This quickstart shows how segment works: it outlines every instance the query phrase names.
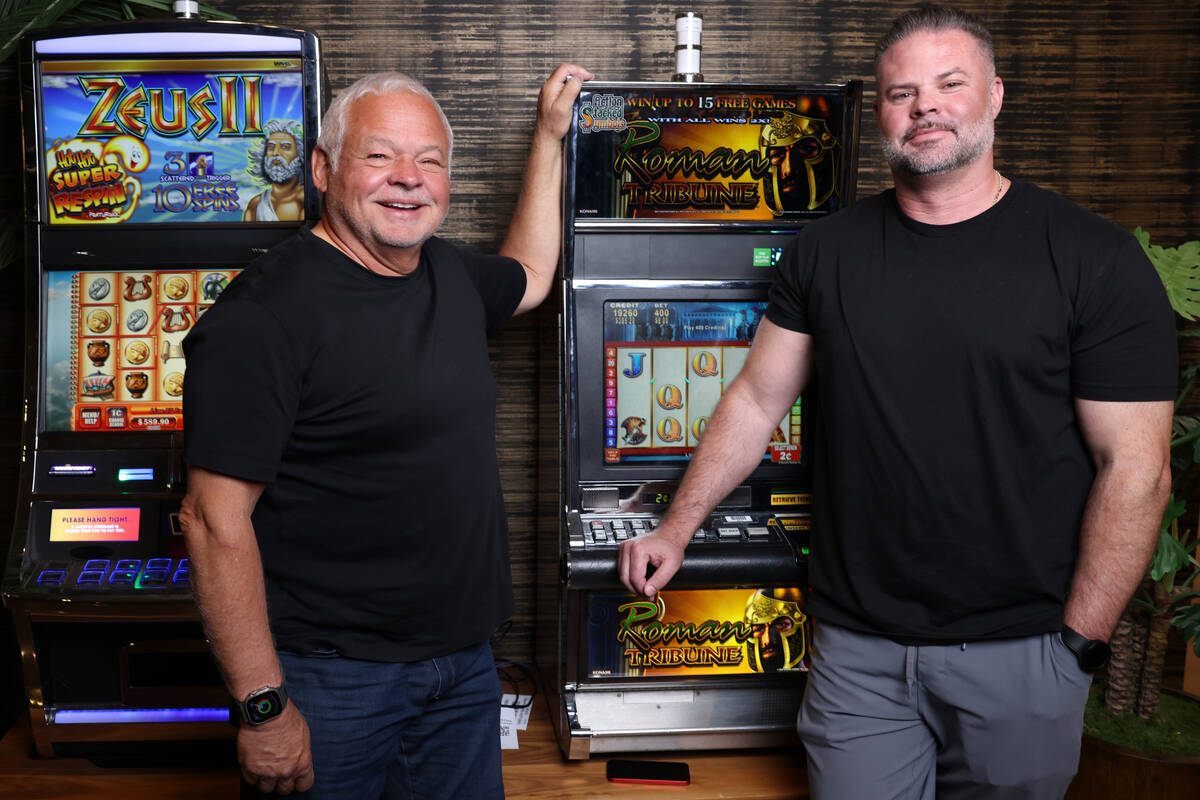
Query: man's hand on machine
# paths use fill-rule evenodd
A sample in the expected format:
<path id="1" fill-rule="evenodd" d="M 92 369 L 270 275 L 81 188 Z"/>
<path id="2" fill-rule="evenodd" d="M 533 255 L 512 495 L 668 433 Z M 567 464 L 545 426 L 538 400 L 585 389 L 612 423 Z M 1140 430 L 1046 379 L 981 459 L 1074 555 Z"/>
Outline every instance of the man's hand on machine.
<path id="1" fill-rule="evenodd" d="M 575 99 L 579 94 L 582 82 L 594 78 L 594 74 L 588 70 L 573 64 L 563 62 L 557 67 L 544 83 L 539 93 L 534 137 L 545 134 L 552 141 L 557 142 L 561 141 L 569 129 L 572 119 L 571 113 Z"/>
<path id="2" fill-rule="evenodd" d="M 244 725 L 238 730 L 237 747 L 239 760 L 245 780 L 261 792 L 287 795 L 295 791 L 306 791 L 312 787 L 314 779 L 308 726 L 306 721 L 293 703 L 289 703 L 278 717 L 259 726 Z"/>
<path id="3" fill-rule="evenodd" d="M 667 525 L 662 525 L 653 533 L 622 542 L 619 550 L 618 565 L 618 574 L 625 587 L 635 594 L 651 599 L 671 580 L 683 561 L 684 549 L 691 535 L 674 534 Z"/>

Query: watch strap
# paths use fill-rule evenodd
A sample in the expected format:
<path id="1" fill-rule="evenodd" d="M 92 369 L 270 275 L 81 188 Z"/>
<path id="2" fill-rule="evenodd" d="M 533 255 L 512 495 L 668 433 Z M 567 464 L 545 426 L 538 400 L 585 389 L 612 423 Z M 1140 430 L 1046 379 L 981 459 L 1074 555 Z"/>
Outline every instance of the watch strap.
<path id="1" fill-rule="evenodd" d="M 1107 665 L 1111 656 L 1111 648 L 1106 642 L 1087 638 L 1064 623 L 1061 628 L 1060 633 L 1063 642 L 1076 656 L 1078 664 L 1083 671 L 1093 673 Z"/>

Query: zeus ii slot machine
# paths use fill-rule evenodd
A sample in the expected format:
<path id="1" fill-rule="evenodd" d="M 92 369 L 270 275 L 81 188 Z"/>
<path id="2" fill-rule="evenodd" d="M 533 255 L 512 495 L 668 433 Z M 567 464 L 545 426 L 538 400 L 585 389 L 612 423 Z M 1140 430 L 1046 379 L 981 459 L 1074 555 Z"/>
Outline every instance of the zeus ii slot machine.
<path id="1" fill-rule="evenodd" d="M 794 742 L 811 625 L 804 611 L 810 502 L 810 466 L 802 396 L 780 422 L 759 464 L 696 532 L 675 579 L 652 601 L 630 595 L 619 582 L 616 567 L 619 543 L 655 530 L 722 394 L 743 366 L 767 304 L 768 287 L 782 250 L 804 224 L 854 201 L 861 82 L 801 86 L 700 83 L 585 83 L 566 147 L 564 273 L 556 331 L 543 331 L 555 354 L 544 360 L 542 410 L 556 421 L 542 424 L 541 482 L 557 486 L 539 516 L 539 661 L 560 746 L 569 759 L 599 752 L 754 747 Z"/>
<path id="2" fill-rule="evenodd" d="M 20 69 L 24 153 L 27 316 L 24 424 L 19 497 L 2 590 L 17 632 L 36 748 L 46 756 L 165 740 L 212 740 L 232 736 L 224 692 L 189 593 L 189 567 L 177 515 L 184 488 L 182 394 L 186 371 L 180 341 L 244 265 L 318 215 L 318 199 L 305 168 L 318 131 L 322 84 L 317 37 L 308 32 L 241 23 L 215 23 L 183 18 L 35 32 L 22 41 Z"/>

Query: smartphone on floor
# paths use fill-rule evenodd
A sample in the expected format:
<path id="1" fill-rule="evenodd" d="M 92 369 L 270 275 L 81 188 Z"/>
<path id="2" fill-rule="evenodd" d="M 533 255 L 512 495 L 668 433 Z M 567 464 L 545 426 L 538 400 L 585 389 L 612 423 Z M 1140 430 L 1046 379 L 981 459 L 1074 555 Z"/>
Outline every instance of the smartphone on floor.
<path id="1" fill-rule="evenodd" d="M 612 782 L 676 785 L 690 785 L 690 772 L 687 762 L 677 762 L 614 759 L 608 761 L 606 769 L 607 779 Z"/>

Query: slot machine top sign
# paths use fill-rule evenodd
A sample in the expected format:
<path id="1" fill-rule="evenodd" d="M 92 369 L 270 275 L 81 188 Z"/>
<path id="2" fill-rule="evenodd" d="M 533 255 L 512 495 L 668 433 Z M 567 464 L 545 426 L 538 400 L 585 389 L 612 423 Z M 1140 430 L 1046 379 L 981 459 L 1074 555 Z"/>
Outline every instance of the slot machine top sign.
<path id="1" fill-rule="evenodd" d="M 298 222 L 304 218 L 304 163 L 305 147 L 302 57 L 225 55 L 208 57 L 182 55 L 161 57 L 65 58 L 40 61 L 45 218 L 52 225 Z"/>
<path id="2" fill-rule="evenodd" d="M 852 96 L 849 86 L 795 88 L 724 85 L 587 85 L 580 97 L 575 123 L 576 171 L 574 185 L 576 220 L 633 220 L 725 222 L 798 222 L 835 211 L 847 203 L 847 151 L 842 135 Z"/>

